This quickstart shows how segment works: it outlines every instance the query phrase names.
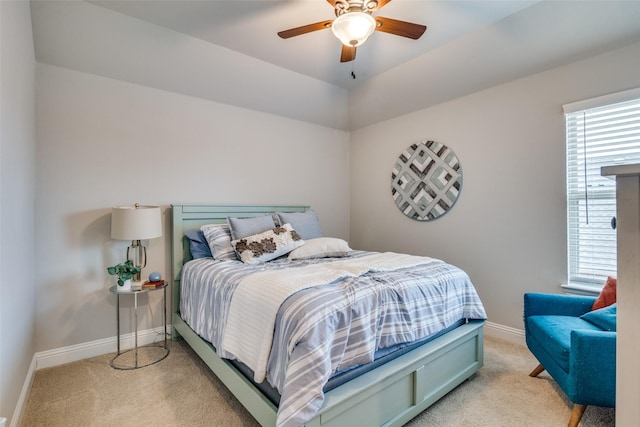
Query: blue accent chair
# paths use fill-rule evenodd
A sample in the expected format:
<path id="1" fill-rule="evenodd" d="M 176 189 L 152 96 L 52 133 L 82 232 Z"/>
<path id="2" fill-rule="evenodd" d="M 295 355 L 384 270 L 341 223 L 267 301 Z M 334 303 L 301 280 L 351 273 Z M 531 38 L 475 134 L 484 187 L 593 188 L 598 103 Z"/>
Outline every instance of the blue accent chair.
<path id="1" fill-rule="evenodd" d="M 545 370 L 552 377 L 574 405 L 569 423 L 570 427 L 577 426 L 587 406 L 592 405 L 608 407 L 615 407 L 616 390 L 616 353 L 615 306 L 610 306 L 613 310 L 613 331 L 605 330 L 580 316 L 591 313 L 585 318 L 589 319 L 596 311 L 590 312 L 595 297 L 567 295 L 526 293 L 524 297 L 524 320 L 526 343 L 529 349 L 540 363 L 529 375 L 535 377 Z M 609 325 L 604 329 L 612 329 Z"/>

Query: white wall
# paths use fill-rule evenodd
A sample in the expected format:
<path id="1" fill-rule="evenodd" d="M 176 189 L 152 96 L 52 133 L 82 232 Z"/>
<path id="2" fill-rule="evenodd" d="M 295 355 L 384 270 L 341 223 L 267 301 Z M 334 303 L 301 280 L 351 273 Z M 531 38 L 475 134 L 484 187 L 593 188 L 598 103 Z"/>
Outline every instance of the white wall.
<path id="1" fill-rule="evenodd" d="M 20 397 L 20 393 L 34 353 L 33 333 L 34 329 L 34 266 L 37 262 L 33 254 L 34 240 L 34 207 L 35 185 L 34 156 L 35 146 L 34 123 L 34 76 L 35 64 L 29 5 L 28 1 L 0 1 L 1 50 L 0 111 L 0 275 L 0 415 L 11 419 Z"/>
<path id="2" fill-rule="evenodd" d="M 149 266 L 143 273 L 158 270 L 168 277 L 170 268 L 168 205 L 175 203 L 254 203 L 309 204 L 317 211 L 325 234 L 345 238 L 349 236 L 349 160 L 348 133 L 343 131 L 62 68 L 40 64 L 37 68 L 36 126 L 37 136 L 36 164 L 37 168 L 36 244 L 37 276 L 36 351 L 48 350 L 115 336 L 115 297 L 107 292 L 113 278 L 106 274 L 106 267 L 124 259 L 127 242 L 110 241 L 110 210 L 112 206 L 136 203 L 162 205 L 164 213 L 165 236 L 148 242 Z M 152 296 L 153 320 L 147 309 L 140 322 L 143 329 L 161 323 L 158 299 Z M 131 323 L 125 320 L 124 333 L 133 330 Z"/>
<path id="3" fill-rule="evenodd" d="M 351 242 L 354 247 L 372 250 L 392 250 L 437 257 L 458 265 L 468 272 L 486 306 L 490 321 L 522 330 L 522 296 L 527 291 L 558 293 L 566 277 L 565 131 L 562 104 L 640 86 L 640 43 L 626 48 L 498 86 L 352 132 L 351 139 Z M 452 148 L 460 160 L 463 172 L 462 191 L 457 203 L 448 214 L 432 222 L 419 222 L 406 218 L 394 204 L 390 191 L 391 171 L 399 155 L 411 144 L 422 140 L 436 140 Z"/>

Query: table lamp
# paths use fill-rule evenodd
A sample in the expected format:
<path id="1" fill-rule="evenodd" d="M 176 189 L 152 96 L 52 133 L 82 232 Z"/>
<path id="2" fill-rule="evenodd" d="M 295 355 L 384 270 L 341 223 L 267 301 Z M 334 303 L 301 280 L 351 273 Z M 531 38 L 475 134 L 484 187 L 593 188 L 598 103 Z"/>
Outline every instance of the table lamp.
<path id="1" fill-rule="evenodd" d="M 136 203 L 134 206 L 122 206 L 112 208 L 111 225 L 111 238 L 118 240 L 132 240 L 131 244 L 127 249 L 127 260 L 131 260 L 134 265 L 139 266 L 142 270 L 146 265 L 146 248 L 141 244 L 141 240 L 145 240 L 160 237 L 162 236 L 162 225 L 160 207 L 156 206 L 147 206 Z M 134 278 L 134 281 L 139 282 L 142 274 L 139 271 Z"/>

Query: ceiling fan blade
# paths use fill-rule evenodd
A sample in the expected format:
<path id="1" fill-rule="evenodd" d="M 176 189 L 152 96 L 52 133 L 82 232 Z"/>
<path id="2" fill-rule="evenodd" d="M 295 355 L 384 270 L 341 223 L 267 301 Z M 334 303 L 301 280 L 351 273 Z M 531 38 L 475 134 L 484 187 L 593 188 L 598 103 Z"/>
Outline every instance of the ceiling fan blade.
<path id="1" fill-rule="evenodd" d="M 376 11 L 380 9 L 390 2 L 392 0 L 373 0 L 378 4 L 374 7 L 370 9 L 373 11 Z M 368 2 L 367 2 L 365 3 L 370 3 Z"/>
<path id="2" fill-rule="evenodd" d="M 281 38 L 285 39 L 296 36 L 312 32 L 314 31 L 326 29 L 331 27 L 332 20 L 328 20 L 302 26 L 281 31 L 277 33 Z"/>
<path id="3" fill-rule="evenodd" d="M 336 6 L 336 0 L 327 0 L 328 2 L 328 4 L 329 2 L 334 9 Z"/>
<path id="4" fill-rule="evenodd" d="M 356 47 L 352 46 L 349 46 L 342 44 L 342 49 L 341 53 L 340 62 L 349 62 L 354 60 L 356 56 Z"/>
<path id="5" fill-rule="evenodd" d="M 388 18 L 377 16 L 374 19 L 379 23 L 375 31 L 380 31 L 413 39 L 419 39 L 425 31 L 427 27 L 423 25 Z"/>

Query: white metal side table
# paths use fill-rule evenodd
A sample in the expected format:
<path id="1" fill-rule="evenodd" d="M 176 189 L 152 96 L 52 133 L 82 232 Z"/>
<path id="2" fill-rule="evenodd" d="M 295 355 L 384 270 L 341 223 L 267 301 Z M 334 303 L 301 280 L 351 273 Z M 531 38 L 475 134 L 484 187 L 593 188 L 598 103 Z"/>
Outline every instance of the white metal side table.
<path id="1" fill-rule="evenodd" d="M 167 297 L 166 299 L 168 281 L 163 284 L 155 288 L 150 288 L 134 291 L 118 291 L 116 285 L 109 288 L 109 291 L 116 294 L 117 300 L 116 304 L 117 330 L 117 352 L 110 362 L 110 366 L 115 369 L 126 370 L 131 370 L 140 368 L 155 364 L 166 358 L 169 353 L 169 349 L 167 341 Z M 138 347 L 138 296 L 145 293 L 163 290 L 163 333 L 164 337 L 162 344 L 156 343 Z M 121 352 L 120 312 L 120 295 L 133 295 L 134 299 L 134 323 L 135 327 L 134 342 L 134 347 Z M 139 364 L 138 357 L 138 350 L 151 347 L 159 348 L 163 349 L 159 356 L 152 358 L 144 364 Z M 134 353 L 134 361 L 132 365 L 124 365 L 116 363 L 119 357 L 131 351 Z"/>

